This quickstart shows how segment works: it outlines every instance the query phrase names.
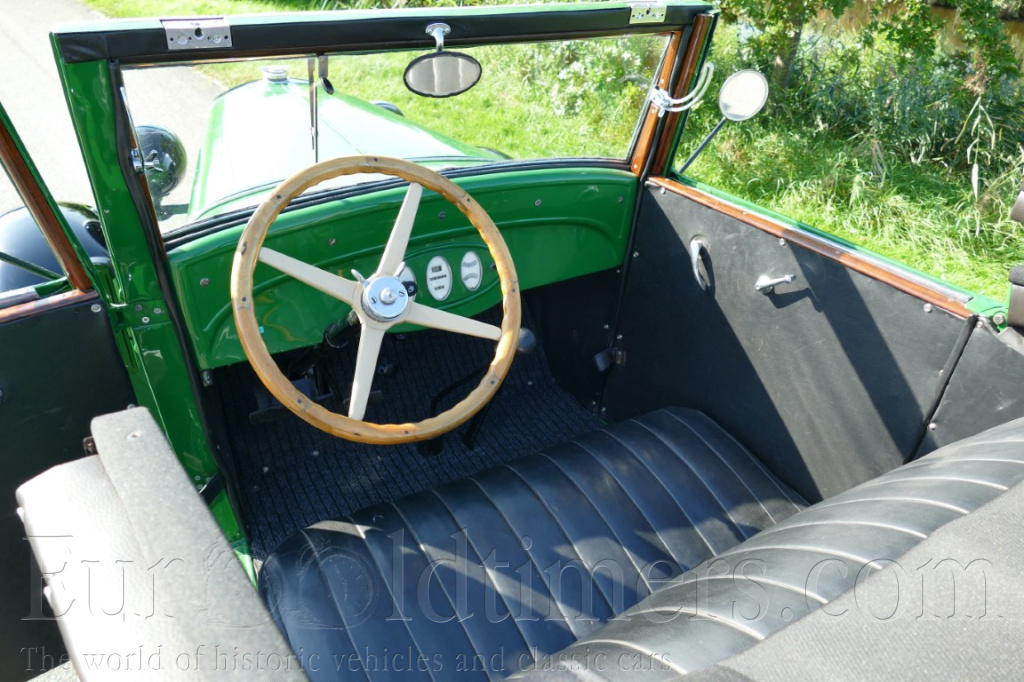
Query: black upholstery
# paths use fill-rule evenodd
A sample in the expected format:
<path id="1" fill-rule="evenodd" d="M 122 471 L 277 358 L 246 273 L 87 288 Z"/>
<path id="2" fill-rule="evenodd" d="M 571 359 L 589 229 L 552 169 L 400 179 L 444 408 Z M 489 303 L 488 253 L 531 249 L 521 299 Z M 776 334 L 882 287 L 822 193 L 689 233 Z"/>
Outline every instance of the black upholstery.
<path id="1" fill-rule="evenodd" d="M 477 678 L 500 678 L 601 629 L 603 623 L 637 603 L 666 581 L 796 513 L 805 504 L 705 415 L 690 410 L 663 409 L 438 489 L 358 512 L 341 520 L 321 523 L 294 535 L 269 556 L 260 573 L 260 586 L 272 613 L 312 678 L 379 678 L 405 671 L 412 677 L 447 679 L 461 672 Z"/>
<path id="2" fill-rule="evenodd" d="M 1024 420 L 1014 421 L 948 447 L 798 513 L 800 501 L 708 418 L 691 410 L 661 410 L 479 476 L 306 530 L 289 540 L 268 561 L 260 580 L 272 612 L 297 653 L 331 652 L 336 655 L 328 677 L 350 670 L 355 678 L 389 677 L 398 669 L 426 678 L 448 679 L 460 673 L 492 678 L 524 668 L 514 679 L 625 680 L 642 670 L 648 678 L 670 679 L 734 657 L 808 614 L 850 602 L 849 591 L 905 555 L 919 562 L 923 540 L 997 498 L 1024 478 Z"/>
<path id="3" fill-rule="evenodd" d="M 831 682 L 874 680 L 899 680 L 903 682 L 934 682 L 938 680 L 1018 680 L 1022 677 L 1020 643 L 1024 638 L 1024 599 L 1020 570 L 1024 560 L 1024 485 L 1018 484 L 982 507 L 939 528 L 884 571 L 875 573 L 826 607 L 817 610 L 742 653 L 685 679 L 705 682 L 790 682 L 794 680 L 827 680 Z"/>
<path id="4" fill-rule="evenodd" d="M 545 667 L 573 667 L 598 672 L 609 681 L 631 678 L 631 672 L 613 662 L 647 656 L 649 678 L 668 679 L 710 666 L 744 650 L 854 588 L 901 557 L 939 529 L 994 500 L 1024 477 L 1024 420 L 1017 420 L 941 449 L 917 461 L 811 507 L 727 551 L 656 592 L 617 619 L 544 662 Z M 988 532 L 1018 533 L 1020 529 L 994 525 Z M 916 560 L 903 567 L 904 572 L 916 570 L 925 560 Z M 527 673 L 523 679 L 546 679 L 541 673 Z M 828 609 L 840 613 L 850 606 L 845 606 Z M 952 555 L 936 554 L 933 561 Z"/>

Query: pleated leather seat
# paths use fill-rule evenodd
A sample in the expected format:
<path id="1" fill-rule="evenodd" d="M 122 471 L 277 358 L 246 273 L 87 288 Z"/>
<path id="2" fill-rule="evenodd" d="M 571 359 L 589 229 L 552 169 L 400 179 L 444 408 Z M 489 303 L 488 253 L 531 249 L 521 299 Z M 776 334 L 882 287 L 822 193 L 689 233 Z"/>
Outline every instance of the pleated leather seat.
<path id="1" fill-rule="evenodd" d="M 260 588 L 276 621 L 313 679 L 420 678 L 501 678 L 600 630 L 606 622 L 708 558 L 724 552 L 798 512 L 807 504 L 710 419 L 696 411 L 672 408 L 636 418 L 455 483 L 307 528 L 288 539 L 267 558 L 260 575 Z"/>
<path id="2" fill-rule="evenodd" d="M 919 589 L 921 558 L 899 567 L 900 558 L 924 543 L 935 533 L 1002 496 L 1007 490 L 1024 480 L 1024 422 L 1023 418 L 943 448 L 927 456 L 806 509 L 676 579 L 604 627 L 541 663 L 539 672 L 523 674 L 522 679 L 550 679 L 543 670 L 559 669 L 598 672 L 600 680 L 634 680 L 634 670 L 613 663 L 619 660 L 643 660 L 648 664 L 645 679 L 677 679 L 680 675 L 704 669 L 740 653 L 864 583 L 875 574 L 896 562 L 899 573 L 907 581 L 903 589 Z M 869 627 L 851 634 L 866 657 L 872 656 L 870 640 L 880 632 Z M 951 619 L 946 635 L 949 646 L 970 647 L 969 636 L 957 641 L 958 623 Z M 993 535 L 1021 532 L 1019 527 L 992 525 Z M 892 599 L 879 607 L 882 621 L 893 603 Z M 854 607 L 829 607 L 832 617 Z M 864 679 L 870 675 L 847 671 L 844 676 Z M 927 555 L 934 564 L 950 554 Z M 1017 589 L 1005 583 L 997 589 Z M 1011 616 L 989 616 L 997 621 Z"/>

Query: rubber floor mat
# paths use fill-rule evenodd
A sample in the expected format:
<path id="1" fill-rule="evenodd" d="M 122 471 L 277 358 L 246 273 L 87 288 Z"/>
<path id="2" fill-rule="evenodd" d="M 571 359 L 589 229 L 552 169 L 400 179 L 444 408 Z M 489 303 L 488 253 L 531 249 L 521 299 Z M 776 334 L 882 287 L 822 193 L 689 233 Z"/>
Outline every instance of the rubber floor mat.
<path id="1" fill-rule="evenodd" d="M 468 423 L 443 437 L 443 451 L 426 457 L 415 444 L 388 446 L 358 444 L 328 435 L 281 408 L 271 419 L 252 424 L 249 415 L 258 409 L 259 380 L 246 362 L 220 370 L 216 376 L 222 391 L 228 433 L 237 468 L 241 509 L 250 539 L 252 555 L 257 564 L 290 534 L 309 525 L 440 485 L 532 453 L 602 426 L 602 422 L 556 385 L 540 346 L 532 354 L 516 356 L 509 374 L 492 403 L 472 448 L 462 442 Z M 478 367 L 482 370 L 493 356 L 494 342 L 433 330 L 413 333 L 386 335 L 378 366 L 392 364 L 392 372 L 375 377 L 373 388 L 381 393 L 368 404 L 366 420 L 380 423 L 400 423 L 422 419 L 430 414 L 431 400 Z M 343 397 L 347 396 L 357 342 L 354 338 L 342 348 L 321 354 L 319 363 Z M 479 381 L 479 375 L 444 399 L 439 409 L 446 409 L 465 396 Z M 345 412 L 342 401 L 332 397 L 323 404 L 335 412 Z M 500 319 L 496 309 L 478 317 L 496 324 Z"/>

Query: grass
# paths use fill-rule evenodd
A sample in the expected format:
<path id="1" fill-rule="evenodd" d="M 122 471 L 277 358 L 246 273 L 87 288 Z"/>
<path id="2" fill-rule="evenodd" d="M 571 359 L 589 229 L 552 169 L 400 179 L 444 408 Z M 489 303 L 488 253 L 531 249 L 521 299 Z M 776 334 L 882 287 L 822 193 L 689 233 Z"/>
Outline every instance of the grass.
<path id="1" fill-rule="evenodd" d="M 367 100 L 387 100 L 400 108 L 408 119 L 475 146 L 494 149 L 520 159 L 566 156 L 601 156 L 617 158 L 625 157 L 645 90 L 632 81 L 617 85 L 614 95 L 568 90 L 560 97 L 551 95 L 564 80 L 556 74 L 534 74 L 534 65 L 565 62 L 565 43 L 547 43 L 534 45 L 493 46 L 460 50 L 476 57 L 484 66 L 484 76 L 475 88 L 455 98 L 435 99 L 416 96 L 404 86 L 402 77 L 408 62 L 423 52 L 352 55 L 330 59 L 330 77 L 337 91 Z M 227 88 L 259 78 L 259 67 L 271 63 L 288 65 L 291 76 L 305 79 L 307 72 L 305 59 L 270 62 L 243 62 L 205 65 L 198 68 Z M 636 49 L 660 57 L 665 39 L 653 36 L 628 39 Z M 618 49 L 619 39 L 603 41 L 607 49 Z M 647 64 L 647 73 L 653 73 L 653 65 Z M 500 63 L 505 71 L 493 68 Z"/>
<path id="2" fill-rule="evenodd" d="M 948 171 L 887 159 L 883 177 L 879 173 L 877 151 L 842 140 L 822 139 L 776 126 L 769 120 L 748 123 L 746 128 L 728 128 L 717 142 L 716 153 L 705 154 L 690 168 L 688 175 L 713 186 L 766 207 L 962 287 L 1000 300 L 1006 295 L 1008 267 L 1024 261 L 1024 228 L 1013 221 L 989 218 L 975 205 L 969 184 Z"/>
<path id="3" fill-rule="evenodd" d="M 687 173 L 692 177 L 975 292 L 1001 300 L 1005 297 L 1007 271 L 1015 264 L 1024 263 L 1024 228 L 1006 219 L 1019 179 L 1019 168 L 1007 168 L 974 198 L 969 172 L 926 160 L 913 163 L 903 149 L 888 149 L 861 136 L 773 115 L 770 107 L 758 120 L 726 128 L 715 143 Z M 401 84 L 401 72 L 410 55 L 369 55 L 332 59 L 331 76 L 338 90 L 366 99 L 386 99 L 398 105 L 411 119 L 472 144 L 497 149 L 518 158 L 558 155 L 621 156 L 635 119 L 644 90 L 629 79 L 609 78 L 609 86 L 592 93 L 582 85 L 604 66 L 600 55 L 540 53 L 549 46 L 507 46 L 474 49 L 485 70 L 480 86 L 457 98 L 439 101 L 412 96 Z M 88 4 L 110 16 L 162 16 L 267 12 L 369 5 L 375 0 L 351 0 L 347 3 L 320 0 L 89 0 Z M 228 87 L 254 78 L 258 67 L 251 63 L 201 66 L 212 77 Z M 716 119 L 712 97 L 693 120 L 679 152 L 684 157 Z M 563 66 L 559 71 L 538 71 L 534 64 L 547 64 L 553 58 Z M 735 47 L 721 30 L 718 52 Z M 737 60 L 735 54 L 715 56 L 721 67 Z M 305 64 L 293 62 L 292 75 L 304 78 Z M 401 4 L 422 4 L 429 0 L 397 0 Z"/>

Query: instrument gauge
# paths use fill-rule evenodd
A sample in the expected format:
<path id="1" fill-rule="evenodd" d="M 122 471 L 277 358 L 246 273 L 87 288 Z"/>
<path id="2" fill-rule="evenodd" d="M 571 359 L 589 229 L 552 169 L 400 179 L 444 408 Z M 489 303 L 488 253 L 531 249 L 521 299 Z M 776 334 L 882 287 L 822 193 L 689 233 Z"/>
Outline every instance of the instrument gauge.
<path id="1" fill-rule="evenodd" d="M 483 271 L 481 259 L 475 251 L 468 251 L 462 256 L 460 273 L 462 283 L 468 290 L 473 291 L 477 290 L 481 283 Z"/>

